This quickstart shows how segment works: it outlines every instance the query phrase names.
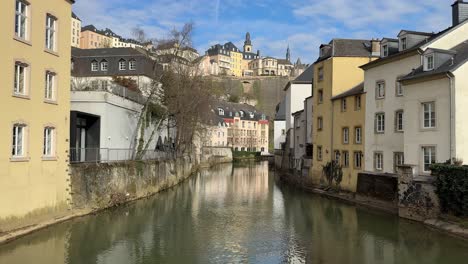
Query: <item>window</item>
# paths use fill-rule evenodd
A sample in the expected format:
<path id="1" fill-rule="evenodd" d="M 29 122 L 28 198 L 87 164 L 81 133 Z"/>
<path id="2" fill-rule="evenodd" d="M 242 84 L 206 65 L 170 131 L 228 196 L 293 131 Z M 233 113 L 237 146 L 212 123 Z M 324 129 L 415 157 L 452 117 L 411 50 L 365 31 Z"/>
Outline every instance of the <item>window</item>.
<path id="1" fill-rule="evenodd" d="M 395 152 L 394 155 L 394 172 L 397 173 L 398 171 L 398 166 L 400 166 L 404 164 L 404 153 L 402 152 Z"/>
<path id="2" fill-rule="evenodd" d="M 48 14 L 46 17 L 46 49 L 54 51 L 56 50 L 56 25 L 57 19 L 54 17 Z"/>
<path id="3" fill-rule="evenodd" d="M 398 132 L 403 132 L 403 110 L 399 110 L 395 112 L 395 131 Z"/>
<path id="4" fill-rule="evenodd" d="M 244 115 L 244 111 L 241 110 L 240 113 L 240 117 L 243 118 L 245 114 Z"/>
<path id="5" fill-rule="evenodd" d="M 361 144 L 362 142 L 362 128 L 360 127 L 356 127 L 355 130 L 355 143 L 357 144 Z"/>
<path id="6" fill-rule="evenodd" d="M 284 135 L 286 134 L 285 129 L 282 129 L 281 134 Z"/>
<path id="7" fill-rule="evenodd" d="M 106 60 L 102 60 L 104 61 L 101 61 L 100 65 L 101 67 L 101 71 L 107 71 L 108 69 L 108 62 Z"/>
<path id="8" fill-rule="evenodd" d="M 382 50 L 383 48 L 383 57 L 387 57 L 389 55 L 388 50 L 388 45 L 383 45 Z"/>
<path id="9" fill-rule="evenodd" d="M 384 81 L 380 81 L 376 83 L 376 99 L 381 99 L 385 98 L 385 83 Z"/>
<path id="10" fill-rule="evenodd" d="M 334 151 L 334 160 L 337 165 L 341 164 L 340 163 L 341 154 L 340 151 Z"/>
<path id="11" fill-rule="evenodd" d="M 435 102 L 427 102 L 422 104 L 423 110 L 423 128 L 435 128 L 436 126 L 435 104 Z"/>
<path id="12" fill-rule="evenodd" d="M 433 54 L 425 56 L 426 70 L 429 71 L 434 69 L 434 55 Z"/>
<path id="13" fill-rule="evenodd" d="M 224 115 L 224 110 L 220 108 L 218 108 L 218 114 L 222 116 Z"/>
<path id="14" fill-rule="evenodd" d="M 119 60 L 119 70 L 122 71 L 126 70 L 126 61 L 124 59 L 120 59 L 122 60 Z"/>
<path id="15" fill-rule="evenodd" d="M 403 87 L 401 83 L 399 82 L 399 78 L 401 77 L 398 77 L 395 84 L 395 93 L 397 97 L 399 96 L 403 96 Z"/>
<path id="16" fill-rule="evenodd" d="M 430 166 L 435 163 L 436 163 L 436 147 L 434 146 L 424 146 L 423 148 L 422 146 L 423 158 L 423 172 L 430 172 Z"/>
<path id="17" fill-rule="evenodd" d="M 375 117 L 375 129 L 376 133 L 384 133 L 385 131 L 385 114 L 383 113 L 377 113 Z"/>
<path id="18" fill-rule="evenodd" d="M 91 71 L 98 71 L 99 68 L 98 63 L 97 61 L 93 60 L 91 63 Z"/>
<path id="19" fill-rule="evenodd" d="M 317 127 L 318 131 L 321 131 L 323 128 L 323 119 L 322 117 L 318 117 L 317 120 Z"/>
<path id="20" fill-rule="evenodd" d="M 136 61 L 133 59 L 129 61 L 129 70 L 136 70 Z"/>
<path id="21" fill-rule="evenodd" d="M 358 169 L 362 168 L 362 152 L 354 152 L 354 166 L 357 170 Z"/>
<path id="22" fill-rule="evenodd" d="M 358 95 L 356 96 L 355 97 L 355 109 L 356 111 L 361 109 L 361 97 L 362 96 Z"/>
<path id="23" fill-rule="evenodd" d="M 349 128 L 343 128 L 342 132 L 343 138 L 343 144 L 349 144 Z"/>
<path id="24" fill-rule="evenodd" d="M 13 127 L 13 132 L 12 137 L 13 135 L 12 146 L 12 156 L 15 157 L 24 157 L 25 155 L 25 145 L 24 147 L 25 139 L 25 128 L 26 126 L 22 124 L 15 124 Z"/>
<path id="25" fill-rule="evenodd" d="M 27 95 L 26 83 L 27 77 L 26 78 L 28 67 L 29 66 L 25 64 L 20 62 L 16 62 L 15 64 L 14 89 L 14 94 L 17 95 L 23 95 L 23 96 Z"/>
<path id="26" fill-rule="evenodd" d="M 319 104 L 323 103 L 323 90 L 321 89 L 319 90 L 318 91 L 318 102 Z"/>
<path id="27" fill-rule="evenodd" d="M 342 164 L 343 167 L 348 168 L 349 166 L 349 152 L 347 151 L 343 151 L 342 154 L 343 159 L 342 160 L 343 163 Z"/>
<path id="28" fill-rule="evenodd" d="M 44 157 L 52 157 L 56 155 L 54 155 L 55 133 L 55 129 L 52 127 L 48 127 L 44 128 L 44 136 L 43 149 L 43 153 Z"/>
<path id="29" fill-rule="evenodd" d="M 318 70 L 318 80 L 321 81 L 324 79 L 324 72 L 323 67 L 320 67 Z"/>
<path id="30" fill-rule="evenodd" d="M 401 50 L 406 50 L 407 48 L 407 38 L 405 37 L 406 38 L 401 38 Z"/>
<path id="31" fill-rule="evenodd" d="M 16 37 L 26 40 L 27 39 L 28 21 L 28 10 L 29 6 L 25 2 L 18 0 L 16 1 L 15 12 L 16 10 L 15 19 L 15 33 Z"/>
<path id="32" fill-rule="evenodd" d="M 320 161 L 323 159 L 322 152 L 322 146 L 317 146 L 317 160 Z"/>
<path id="33" fill-rule="evenodd" d="M 375 152 L 377 153 L 374 153 L 374 169 L 378 171 L 382 171 L 383 169 L 383 153 L 379 152 Z"/>
<path id="34" fill-rule="evenodd" d="M 51 101 L 55 100 L 55 73 L 48 71 L 46 71 L 45 78 L 45 99 Z"/>
<path id="35" fill-rule="evenodd" d="M 342 112 L 346 112 L 347 107 L 347 103 L 346 98 L 343 98 L 341 101 L 341 110 Z"/>

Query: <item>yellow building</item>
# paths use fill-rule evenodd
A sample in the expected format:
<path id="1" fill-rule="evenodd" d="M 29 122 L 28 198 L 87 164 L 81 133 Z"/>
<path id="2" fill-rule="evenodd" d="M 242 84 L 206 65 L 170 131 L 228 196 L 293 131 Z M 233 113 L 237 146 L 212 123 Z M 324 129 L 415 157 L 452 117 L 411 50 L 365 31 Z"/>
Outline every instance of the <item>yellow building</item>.
<path id="1" fill-rule="evenodd" d="M 69 208 L 67 201 L 70 196 L 68 192 L 68 164 L 70 97 L 71 19 L 71 0 L 2 0 L 0 11 L 0 32 L 3 37 L 0 47 L 0 57 L 3 61 L 0 96 L 0 230 L 8 230 L 12 223 L 27 224 L 28 219 L 39 219 L 41 215 L 50 215 L 65 211 Z"/>
<path id="2" fill-rule="evenodd" d="M 243 64 L 243 53 L 242 53 L 239 50 L 235 51 L 231 51 L 231 74 L 237 77 L 242 77 L 243 73 L 242 62 Z"/>
<path id="3" fill-rule="evenodd" d="M 365 104 L 364 83 L 360 83 L 359 85 L 343 93 L 332 98 L 333 110 L 332 126 L 333 138 L 333 157 L 342 167 L 343 177 L 340 187 L 346 191 L 356 192 L 357 179 L 358 173 L 362 171 L 364 167 L 364 142 L 365 120 Z"/>
<path id="4" fill-rule="evenodd" d="M 380 55 L 378 41 L 341 39 L 334 39 L 329 44 L 321 45 L 320 50 L 320 57 L 314 64 L 314 110 L 314 114 L 312 140 L 314 147 L 314 160 L 310 172 L 314 184 L 321 184 L 325 180 L 322 172 L 324 165 L 342 156 L 335 151 L 346 150 L 341 139 L 342 128 L 346 126 L 353 127 L 358 124 L 364 124 L 364 115 L 355 115 L 349 116 L 337 113 L 334 110 L 332 98 L 344 93 L 363 82 L 364 78 L 364 72 L 358 67 L 367 63 Z M 350 181 L 343 187 L 349 190 L 353 190 L 355 183 L 349 184 L 355 180 Z M 351 166 L 354 162 L 349 152 L 349 163 Z M 357 120 L 348 120 L 345 118 L 354 118 Z M 336 140 L 334 134 L 338 134 Z"/>

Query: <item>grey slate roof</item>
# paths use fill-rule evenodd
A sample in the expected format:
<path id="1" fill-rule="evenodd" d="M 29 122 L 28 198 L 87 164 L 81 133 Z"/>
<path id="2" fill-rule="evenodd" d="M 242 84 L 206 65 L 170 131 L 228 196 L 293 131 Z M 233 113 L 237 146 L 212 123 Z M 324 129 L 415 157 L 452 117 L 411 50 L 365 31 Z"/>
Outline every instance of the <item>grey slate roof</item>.
<path id="1" fill-rule="evenodd" d="M 292 65 L 292 64 L 289 60 L 285 59 L 277 59 L 278 64 L 288 65 Z"/>
<path id="2" fill-rule="evenodd" d="M 314 73 L 314 69 L 313 65 L 310 65 L 305 71 L 294 80 L 293 79 L 292 83 L 298 83 L 311 84 L 313 83 Z"/>
<path id="3" fill-rule="evenodd" d="M 407 81 L 440 74 L 449 73 L 455 70 L 462 65 L 468 61 L 468 41 L 466 41 L 449 50 L 457 53 L 453 55 L 453 61 L 450 59 L 439 67 L 431 71 L 424 71 L 422 65 L 409 74 L 401 78 L 400 81 Z"/>
<path id="4" fill-rule="evenodd" d="M 286 119 L 286 106 L 285 98 L 277 105 L 276 110 L 275 121 L 285 121 Z"/>
<path id="5" fill-rule="evenodd" d="M 371 57 L 371 40 L 353 39 L 334 39 L 327 45 L 321 45 L 321 47 L 330 46 L 331 50 L 324 56 L 318 58 L 317 62 L 324 60 L 330 57 Z"/>
<path id="6" fill-rule="evenodd" d="M 335 100 L 340 99 L 351 96 L 359 95 L 364 93 L 364 81 L 356 86 L 340 94 L 333 97 L 332 98 L 331 100 Z"/>
<path id="7" fill-rule="evenodd" d="M 404 32 L 410 34 L 420 35 L 425 36 L 432 36 L 436 33 L 423 32 L 419 31 L 405 30 L 401 30 L 399 34 L 397 35 L 399 35 Z"/>
<path id="8" fill-rule="evenodd" d="M 72 18 L 76 19 L 80 21 L 81 21 L 81 20 L 73 11 L 72 14 Z"/>

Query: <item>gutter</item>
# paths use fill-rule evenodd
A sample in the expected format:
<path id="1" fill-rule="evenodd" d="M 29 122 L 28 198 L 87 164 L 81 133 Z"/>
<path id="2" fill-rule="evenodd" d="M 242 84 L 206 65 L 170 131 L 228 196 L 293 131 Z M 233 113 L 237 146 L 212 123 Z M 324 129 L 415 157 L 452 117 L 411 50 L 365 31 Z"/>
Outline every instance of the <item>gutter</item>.
<path id="1" fill-rule="evenodd" d="M 454 118 L 455 119 L 454 107 L 453 107 L 455 103 L 454 104 L 455 95 L 454 82 L 455 78 L 453 74 L 449 72 L 449 73 L 446 74 L 449 79 L 449 100 L 450 98 L 449 105 L 450 111 L 449 115 L 450 125 L 450 135 L 449 139 L 450 149 L 450 161 L 452 165 L 453 163 L 453 158 L 457 158 L 455 156 L 456 146 L 454 145 L 454 141 L 455 135 L 453 134 L 455 130 L 454 128 L 455 124 Z"/>

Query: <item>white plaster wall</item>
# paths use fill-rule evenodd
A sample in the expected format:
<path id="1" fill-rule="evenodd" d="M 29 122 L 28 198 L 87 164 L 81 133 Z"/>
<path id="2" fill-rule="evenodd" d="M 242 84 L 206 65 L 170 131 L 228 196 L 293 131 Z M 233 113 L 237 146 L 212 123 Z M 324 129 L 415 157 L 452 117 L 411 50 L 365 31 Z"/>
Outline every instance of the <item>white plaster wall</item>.
<path id="1" fill-rule="evenodd" d="M 422 146 L 427 145 L 436 147 L 436 157 L 438 162 L 444 162 L 450 158 L 450 114 L 449 83 L 448 78 L 441 79 L 404 86 L 405 90 L 405 114 L 404 125 L 405 129 L 404 138 L 404 146 L 405 164 L 416 165 L 418 172 L 422 173 L 423 157 L 422 150 Z M 436 119 L 436 129 L 423 129 L 423 113 L 421 103 L 435 101 Z"/>
<path id="2" fill-rule="evenodd" d="M 292 84 L 287 91 L 286 100 L 286 127 L 287 131 L 292 128 L 294 124 L 294 120 L 292 114 L 296 112 L 304 109 L 304 100 L 312 94 L 312 84 Z M 292 132 L 290 135 L 291 139 L 290 144 L 290 148 L 294 147 L 293 143 Z"/>
<path id="3" fill-rule="evenodd" d="M 306 126 L 305 128 L 306 119 L 305 112 L 301 112 L 303 113 L 296 115 L 294 126 L 294 157 L 297 163 L 305 154 L 305 148 Z"/>
<path id="4" fill-rule="evenodd" d="M 75 91 L 71 93 L 71 110 L 97 115 L 101 117 L 101 125 L 100 148 L 121 149 L 127 149 L 132 148 L 133 140 L 137 129 L 138 115 L 142 108 L 140 104 L 106 92 L 91 92 Z M 156 145 L 158 137 L 161 135 L 163 139 L 167 134 L 167 130 L 161 130 L 155 137 L 149 149 L 154 149 Z M 147 139 L 148 139 L 153 127 L 149 127 L 146 132 Z"/>
<path id="5" fill-rule="evenodd" d="M 366 124 L 365 129 L 365 171 L 374 171 L 374 152 L 378 151 L 384 154 L 384 172 L 393 173 L 393 152 L 403 152 L 404 137 L 404 133 L 395 132 L 394 125 L 395 111 L 404 108 L 404 103 L 406 90 L 403 97 L 397 97 L 395 91 L 397 77 L 408 74 L 412 69 L 420 66 L 420 55 L 415 55 L 395 62 L 390 63 L 377 67 L 365 71 L 366 110 L 366 115 L 365 120 Z M 385 112 L 385 134 L 376 134 L 374 124 L 375 114 L 379 112 Z M 381 80 L 385 80 L 386 86 L 385 98 L 377 100 L 375 94 L 376 83 Z M 407 120 L 405 109 L 404 119 Z"/>
<path id="6" fill-rule="evenodd" d="M 281 143 L 284 143 L 286 139 L 286 137 L 282 132 L 284 129 L 286 132 L 286 121 L 274 121 L 274 148 L 277 150 L 281 149 Z"/>
<path id="7" fill-rule="evenodd" d="M 468 63 L 466 63 L 462 66 L 454 71 L 455 79 L 454 81 L 455 85 L 455 93 L 454 91 L 455 105 L 455 152 L 456 158 L 462 159 L 464 162 L 464 164 L 468 164 Z"/>
<path id="8" fill-rule="evenodd" d="M 306 99 L 305 104 L 306 122 L 305 121 L 306 127 L 306 140 L 305 142 L 309 144 L 313 144 L 312 139 L 313 127 L 312 129 L 313 123 L 313 97 L 309 97 L 311 98 Z"/>
<path id="9" fill-rule="evenodd" d="M 465 22 L 461 24 L 456 28 L 451 31 L 446 33 L 438 38 L 421 47 L 424 51 L 425 50 L 430 47 L 431 48 L 446 49 L 450 49 L 454 47 L 462 42 L 467 40 L 468 32 L 468 21 L 465 21 Z"/>

